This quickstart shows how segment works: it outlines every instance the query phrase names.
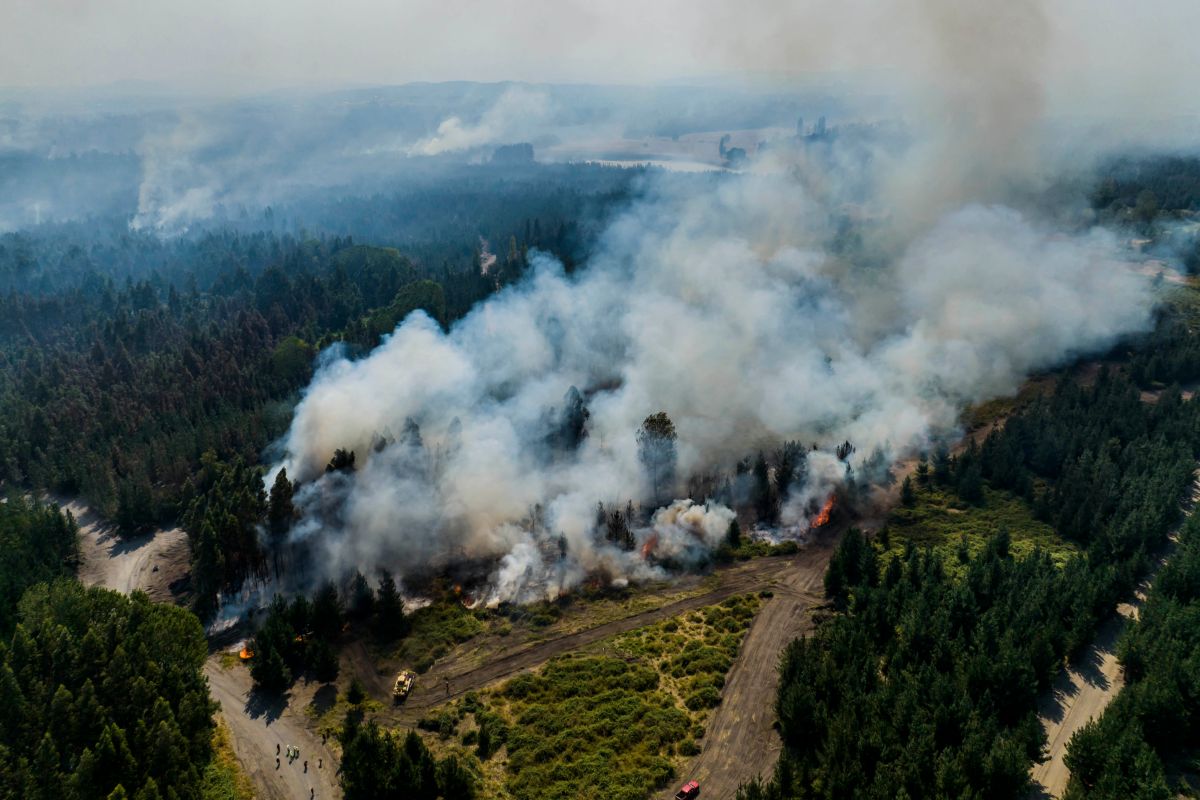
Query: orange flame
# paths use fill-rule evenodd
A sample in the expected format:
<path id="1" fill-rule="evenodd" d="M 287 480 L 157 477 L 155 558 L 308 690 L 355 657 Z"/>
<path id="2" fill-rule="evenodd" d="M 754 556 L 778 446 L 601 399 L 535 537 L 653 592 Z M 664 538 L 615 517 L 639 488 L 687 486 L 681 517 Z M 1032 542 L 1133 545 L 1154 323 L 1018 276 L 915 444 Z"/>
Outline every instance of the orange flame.
<path id="1" fill-rule="evenodd" d="M 641 555 L 643 559 L 647 559 L 656 547 L 658 542 L 658 534 L 651 533 L 646 539 L 641 549 Z"/>
<path id="2" fill-rule="evenodd" d="M 254 654 L 250 651 L 248 647 L 244 646 L 239 653 L 239 658 L 244 661 L 252 659 Z"/>
<path id="3" fill-rule="evenodd" d="M 818 514 L 814 519 L 812 524 L 813 528 L 825 526 L 829 522 L 835 503 L 835 495 L 831 494 Z"/>

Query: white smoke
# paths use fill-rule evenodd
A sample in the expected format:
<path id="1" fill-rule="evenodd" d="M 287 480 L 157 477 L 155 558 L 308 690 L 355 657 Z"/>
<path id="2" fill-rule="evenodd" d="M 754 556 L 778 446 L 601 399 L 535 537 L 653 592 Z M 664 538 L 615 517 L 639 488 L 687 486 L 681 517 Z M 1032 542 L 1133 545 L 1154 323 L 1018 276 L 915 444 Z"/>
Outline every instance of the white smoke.
<path id="1" fill-rule="evenodd" d="M 132 230 L 153 230 L 167 234 L 183 233 L 194 221 L 210 218 L 224 193 L 222 188 L 229 181 L 214 164 L 208 163 L 198 155 L 220 143 L 220 138 L 215 129 L 188 114 L 183 114 L 177 124 L 166 129 L 147 133 L 137 149 L 142 163 L 142 180 L 138 188 L 137 212 L 129 223 Z"/>
<path id="2" fill-rule="evenodd" d="M 554 259 L 534 253 L 530 276 L 479 306 L 446 333 L 417 312 L 363 360 L 334 359 L 319 369 L 284 440 L 287 474 L 307 484 L 299 498 L 323 497 L 324 506 L 301 500 L 322 562 L 334 576 L 384 565 L 406 574 L 442 565 L 480 561 L 492 564 L 490 602 L 550 595 L 595 574 L 626 581 L 662 572 L 655 562 L 685 564 L 721 541 L 733 512 L 680 491 L 689 477 L 728 470 L 751 451 L 787 440 L 832 445 L 847 440 L 857 447 L 846 464 L 824 451 L 808 452 L 804 478 L 783 510 L 783 524 L 805 528 L 808 514 L 851 472 L 873 469 L 872 453 L 893 460 L 922 450 L 954 429 L 964 406 L 1015 391 L 1025 375 L 1110 346 L 1119 337 L 1150 325 L 1150 284 L 1127 267 L 1114 236 L 1099 230 L 1057 231 L 1002 203 L 1036 185 L 1045 97 L 1038 75 L 1052 37 L 1039 0 L 1020 0 L 1002 14 L 980 1 L 925 0 L 914 15 L 884 16 L 903 33 L 888 40 L 903 53 L 918 119 L 904 147 L 876 147 L 867 139 L 846 148 L 773 147 L 752 172 L 686 178 L 655 176 L 625 212 L 611 221 L 584 268 L 569 276 Z M 678 430 L 678 479 L 667 507 L 656 511 L 630 551 L 610 542 L 596 508 L 653 502 L 634 436 L 643 418 L 665 410 Z M 536 120 L 538 103 L 519 99 L 499 104 L 472 126 L 453 118 L 420 147 L 436 153 L 509 137 L 516 120 Z M 571 386 L 587 398 L 587 438 L 565 448 L 553 432 Z M 760 52 L 767 61 L 790 57 L 803 26 L 773 24 Z M 354 477 L 322 473 L 336 448 L 354 449 L 361 465 Z"/>
<path id="3" fill-rule="evenodd" d="M 459 116 L 451 116 L 442 121 L 433 135 L 420 140 L 408 149 L 408 155 L 430 156 L 473 149 L 487 145 L 509 143 L 534 138 L 551 115 L 551 103 L 545 93 L 518 86 L 509 89 L 473 123 L 465 121 Z"/>
<path id="4" fill-rule="evenodd" d="M 523 599 L 568 587 L 595 573 L 637 578 L 645 572 L 638 552 L 626 552 L 604 541 L 595 508 L 650 500 L 634 434 L 646 415 L 665 409 L 678 430 L 679 476 L 729 467 L 754 447 L 784 440 L 855 443 L 852 467 L 877 448 L 895 457 L 914 453 L 953 428 L 964 405 L 1014 391 L 1026 374 L 1111 345 L 1119 335 L 1147 327 L 1151 303 L 1148 284 L 1119 260 L 1115 239 L 1100 230 L 1068 235 L 1042 228 L 1013 209 L 970 205 L 943 216 L 884 266 L 860 266 L 829 251 L 834 220 L 788 174 L 716 176 L 706 192 L 679 192 L 665 179 L 612 223 L 587 268 L 569 277 L 551 257 L 535 255 L 529 278 L 486 301 L 445 333 L 418 311 L 363 360 L 333 359 L 321 367 L 299 406 L 285 442 L 287 474 L 307 485 L 297 500 L 321 531 L 319 560 L 335 575 L 387 565 L 402 573 L 459 560 L 490 559 L 498 563 L 489 600 Z M 667 557 L 720 542 L 733 512 L 687 500 L 657 512 L 638 544 L 656 534 L 655 554 Z M 844 475 L 845 466 L 826 453 L 809 453 L 809 483 L 796 489 L 784 519 L 794 523 Z M 571 385 L 588 397 L 588 436 L 576 449 L 555 448 L 548 428 Z M 354 476 L 322 473 L 336 448 L 354 449 L 360 466 Z M 419 425 L 422 443 L 401 440 L 374 450 L 381 437 L 394 440 L 410 418 Z M 336 514 L 321 512 L 311 498 L 335 496 Z"/>

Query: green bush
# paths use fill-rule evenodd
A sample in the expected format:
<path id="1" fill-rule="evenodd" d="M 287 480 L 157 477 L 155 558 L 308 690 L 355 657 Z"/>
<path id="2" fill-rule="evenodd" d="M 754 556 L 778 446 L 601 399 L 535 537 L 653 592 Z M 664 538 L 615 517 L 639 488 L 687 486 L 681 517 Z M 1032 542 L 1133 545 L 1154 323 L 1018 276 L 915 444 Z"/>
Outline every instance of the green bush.
<path id="1" fill-rule="evenodd" d="M 687 708 L 694 711 L 706 708 L 712 708 L 719 704 L 720 700 L 720 693 L 714 686 L 705 686 L 696 692 L 688 696 L 685 702 Z"/>

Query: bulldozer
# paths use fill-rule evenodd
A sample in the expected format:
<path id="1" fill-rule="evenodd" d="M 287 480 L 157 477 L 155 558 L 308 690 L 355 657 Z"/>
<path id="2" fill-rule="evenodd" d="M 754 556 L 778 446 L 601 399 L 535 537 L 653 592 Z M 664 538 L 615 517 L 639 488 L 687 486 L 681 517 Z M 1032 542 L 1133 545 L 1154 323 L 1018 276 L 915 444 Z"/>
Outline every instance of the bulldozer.
<path id="1" fill-rule="evenodd" d="M 403 670 L 397 676 L 393 688 L 393 701 L 398 704 L 405 699 L 411 691 L 415 681 L 416 675 L 413 671 Z"/>

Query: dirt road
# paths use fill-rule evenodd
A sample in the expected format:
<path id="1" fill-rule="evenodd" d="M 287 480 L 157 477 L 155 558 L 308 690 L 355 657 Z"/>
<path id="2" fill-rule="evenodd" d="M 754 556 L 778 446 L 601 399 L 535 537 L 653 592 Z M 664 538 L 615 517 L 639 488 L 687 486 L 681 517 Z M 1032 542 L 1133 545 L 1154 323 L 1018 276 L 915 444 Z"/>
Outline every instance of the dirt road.
<path id="1" fill-rule="evenodd" d="M 325 800 L 341 797 L 334 758 L 321 739 L 310 731 L 300 710 L 311 701 L 317 687 L 298 683 L 288 697 L 273 702 L 264 700 L 251 691 L 252 683 L 248 670 L 240 666 L 223 669 L 218 654 L 209 658 L 205 668 L 213 698 L 219 702 L 223 716 L 230 729 L 233 748 L 240 763 L 259 791 L 260 800 L 303 800 L 310 797 Z M 290 764 L 285 752 L 289 745 L 300 747 L 300 757 Z M 276 747 L 279 751 L 279 768 L 275 767 Z M 303 763 L 307 759 L 307 773 Z"/>
<path id="2" fill-rule="evenodd" d="M 1135 620 L 1156 574 L 1169 557 L 1169 545 L 1155 568 L 1140 585 L 1131 601 L 1119 605 L 1115 616 L 1101 627 L 1095 640 L 1080 658 L 1058 677 L 1049 696 L 1043 699 L 1039 712 L 1048 742 L 1048 759 L 1041 764 L 1035 764 L 1031 771 L 1035 798 L 1061 797 L 1067 786 L 1070 774 L 1064 759 L 1071 736 L 1088 722 L 1100 715 L 1124 685 L 1123 675 L 1115 653 L 1115 645 L 1124 629 Z M 1200 476 L 1193 485 L 1190 501 L 1185 507 L 1185 513 L 1190 516 L 1200 498 Z"/>
<path id="3" fill-rule="evenodd" d="M 782 743 L 774 728 L 774 706 L 778 680 L 777 667 L 781 653 L 792 640 L 812 629 L 812 609 L 824 602 L 823 576 L 834 547 L 832 542 L 803 551 L 778 578 L 771 597 L 756 617 L 728 676 L 721 703 L 714 712 L 701 743 L 702 751 L 683 771 L 680 782 L 694 779 L 700 782 L 704 797 L 725 800 L 734 796 L 738 787 L 756 777 L 769 775 L 778 758 Z M 672 786 L 661 797 L 672 798 L 677 787 Z"/>
<path id="4" fill-rule="evenodd" d="M 341 798 L 336 772 L 336 763 L 317 735 L 310 732 L 300 711 L 310 700 L 316 688 L 298 684 L 287 701 L 268 703 L 251 694 L 251 681 L 248 670 L 240 667 L 222 670 L 219 654 L 210 657 L 205 666 L 213 698 L 219 702 L 222 714 L 230 730 L 233 749 L 244 771 L 253 781 L 262 800 L 304 800 L 308 798 Z M 187 573 L 188 551 L 186 536 L 178 527 L 132 538 L 119 538 L 112 527 L 81 502 L 70 502 L 62 505 L 74 515 L 80 527 L 81 564 L 78 575 L 83 585 L 104 587 L 127 593 L 145 590 L 155 601 L 172 602 L 177 598 L 171 587 Z M 289 744 L 300 747 L 301 757 L 290 765 L 284 751 Z M 281 749 L 280 769 L 275 769 L 275 745 Z M 303 761 L 309 760 L 308 774 L 304 770 Z M 324 765 L 317 767 L 319 757 Z"/>
<path id="5" fill-rule="evenodd" d="M 1034 797 L 1061 797 L 1067 786 L 1069 771 L 1064 762 L 1067 744 L 1074 733 L 1092 719 L 1099 716 L 1123 686 L 1123 676 L 1113 648 L 1131 618 L 1124 611 L 1104 625 L 1093 643 L 1074 665 L 1060 674 L 1053 687 L 1051 696 L 1044 699 L 1039 713 L 1047 736 L 1049 757 L 1044 763 L 1035 765 L 1031 772 L 1035 787 Z M 1123 603 L 1122 607 L 1132 617 L 1132 606 Z"/>
<path id="6" fill-rule="evenodd" d="M 118 537 L 114 526 L 102 520 L 96 512 L 77 500 L 62 505 L 75 517 L 80 529 L 81 564 L 78 573 L 80 581 L 86 586 L 101 586 L 128 594 L 137 590 L 146 591 L 154 601 L 174 602 L 176 595 L 171 588 L 187 573 L 188 547 L 185 533 L 179 528 L 157 531 L 135 537 Z"/>

